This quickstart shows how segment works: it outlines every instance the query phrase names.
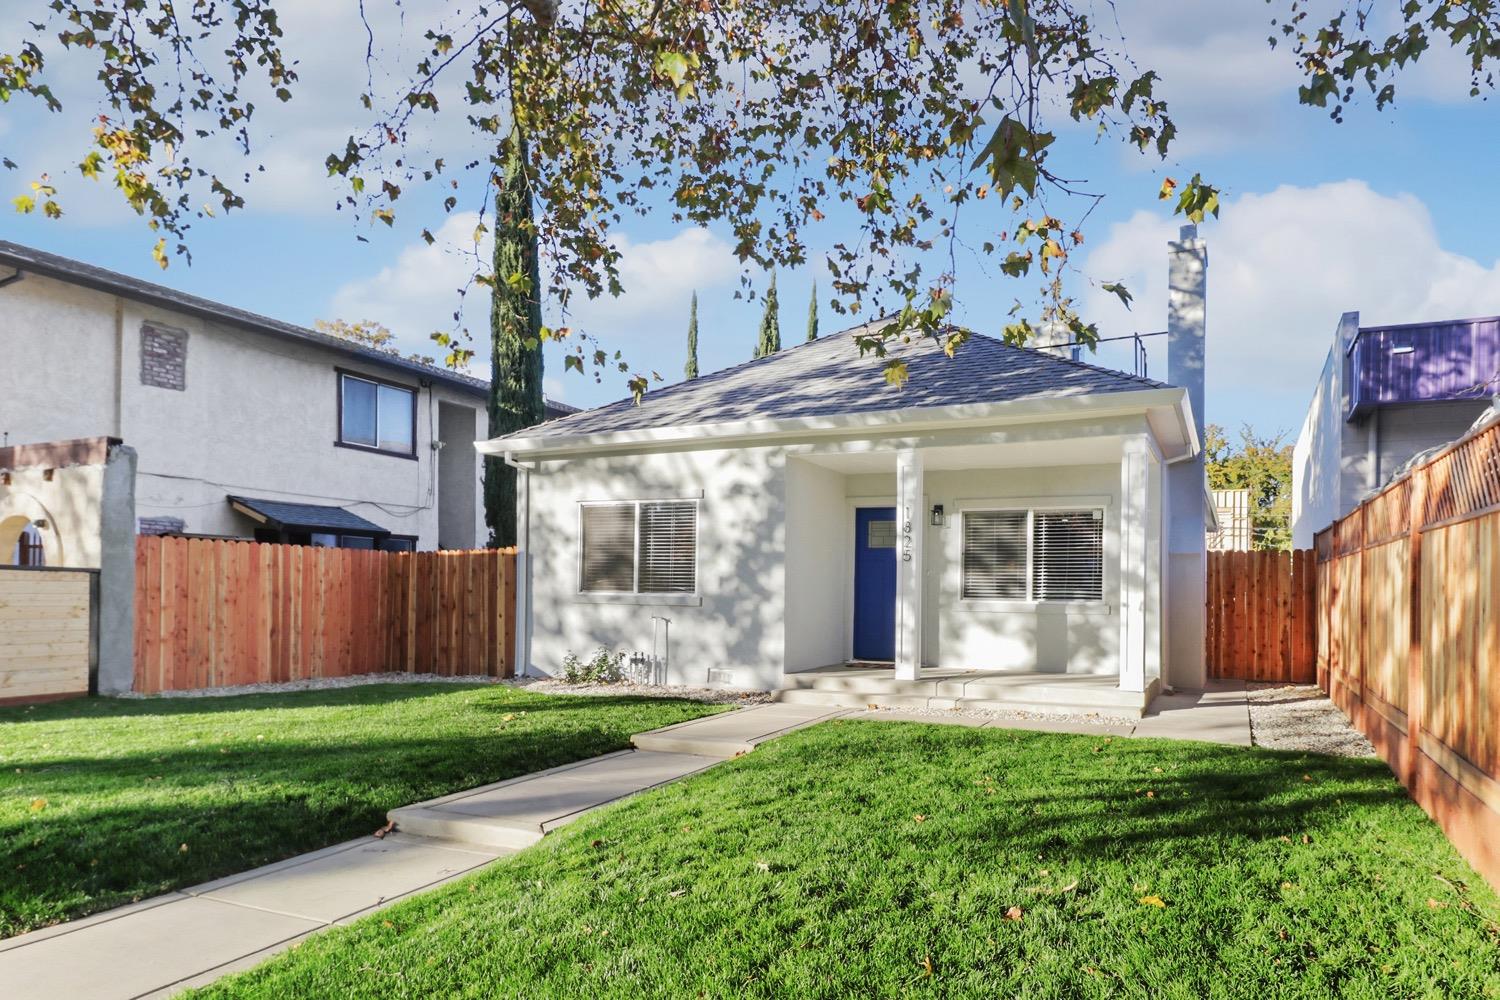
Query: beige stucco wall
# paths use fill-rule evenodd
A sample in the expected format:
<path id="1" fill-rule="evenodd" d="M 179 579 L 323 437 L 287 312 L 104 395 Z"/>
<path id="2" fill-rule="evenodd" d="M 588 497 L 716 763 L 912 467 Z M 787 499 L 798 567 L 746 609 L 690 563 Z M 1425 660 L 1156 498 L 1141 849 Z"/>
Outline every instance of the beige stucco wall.
<path id="1" fill-rule="evenodd" d="M 48 470 L 39 467 L 8 471 L 9 484 L 0 481 L 0 566 L 9 562 L 20 531 L 29 523 L 44 522 L 46 527 L 40 529 L 46 566 L 97 569 L 101 563 L 101 505 L 105 468 L 102 464 L 72 466 Z"/>
<path id="2" fill-rule="evenodd" d="M 227 494 L 342 506 L 398 534 L 416 535 L 422 548 L 438 546 L 440 487 L 433 441 L 441 402 L 473 408 L 475 438 L 485 437 L 484 396 L 441 385 L 421 387 L 415 374 L 396 373 L 342 353 L 203 320 L 34 275 L 0 290 L 0 428 L 13 444 L 103 435 L 121 438 L 138 452 L 137 516 L 182 518 L 189 532 L 249 536 L 255 525 L 229 508 Z M 339 367 L 418 388 L 416 460 L 335 447 Z M 145 385 L 140 380 L 140 328 L 146 322 L 188 332 L 185 392 Z M 474 457 L 474 503 L 465 510 L 475 521 L 475 538 L 484 538 L 478 457 Z"/>

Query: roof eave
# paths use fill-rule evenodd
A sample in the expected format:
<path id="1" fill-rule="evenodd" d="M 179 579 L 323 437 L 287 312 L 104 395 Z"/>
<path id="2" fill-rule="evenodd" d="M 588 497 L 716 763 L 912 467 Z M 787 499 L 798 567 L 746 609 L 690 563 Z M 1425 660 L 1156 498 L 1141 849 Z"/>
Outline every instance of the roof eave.
<path id="1" fill-rule="evenodd" d="M 774 440 L 793 437 L 832 436 L 865 430 L 917 429 L 935 430 L 977 423 L 1020 423 L 1063 417 L 1116 415 L 1169 407 L 1179 415 L 1190 454 L 1199 447 L 1184 389 L 1169 386 L 1149 389 L 1067 395 L 992 403 L 895 409 L 788 419 L 696 424 L 572 436 L 536 435 L 529 437 L 511 436 L 477 442 L 475 448 L 483 454 L 508 455 L 516 459 L 541 460 L 585 453 L 647 451 L 660 446 L 711 441 L 725 443 L 743 439 Z"/>

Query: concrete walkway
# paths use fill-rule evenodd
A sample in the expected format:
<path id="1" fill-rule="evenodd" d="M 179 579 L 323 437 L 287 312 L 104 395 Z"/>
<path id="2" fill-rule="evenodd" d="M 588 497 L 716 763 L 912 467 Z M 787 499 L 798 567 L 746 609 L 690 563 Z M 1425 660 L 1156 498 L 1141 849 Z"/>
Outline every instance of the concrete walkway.
<path id="1" fill-rule="evenodd" d="M 1092 734 L 1155 736 L 1249 745 L 1251 740 L 1244 684 L 1221 681 L 1206 692 L 1157 697 L 1151 712 L 1136 724 L 1103 725 L 1076 719 L 1013 719 L 775 703 L 702 718 L 634 736 L 632 749 L 391 810 L 398 831 L 382 840 L 361 839 L 75 921 L 0 941 L 0 995 L 7 1000 L 119 1000 L 166 997 L 250 966 L 326 927 L 347 923 L 412 894 L 435 887 L 530 844 L 588 811 L 695 773 L 791 731 L 832 718 L 907 721 Z"/>

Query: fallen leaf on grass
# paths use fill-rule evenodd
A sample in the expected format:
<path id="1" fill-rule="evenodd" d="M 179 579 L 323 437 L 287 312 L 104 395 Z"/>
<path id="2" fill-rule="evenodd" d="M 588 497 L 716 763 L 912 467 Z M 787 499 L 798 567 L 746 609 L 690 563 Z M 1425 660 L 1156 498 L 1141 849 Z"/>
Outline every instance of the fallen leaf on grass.
<path id="1" fill-rule="evenodd" d="M 1427 899 L 1427 906 L 1432 909 L 1436 909 L 1447 908 L 1450 904 L 1432 898 Z"/>
<path id="2" fill-rule="evenodd" d="M 184 854 L 189 852 L 189 847 L 187 843 L 182 843 L 179 848 L 179 853 L 184 853 Z"/>
<path id="3" fill-rule="evenodd" d="M 758 869 L 763 872 L 771 872 L 771 865 L 769 862 L 762 860 L 758 860 L 754 863 Z"/>
<path id="4" fill-rule="evenodd" d="M 1005 911 L 1004 918 L 1009 921 L 1019 921 L 1023 919 L 1024 913 L 1023 909 L 1019 906 L 1013 905 Z"/>
<path id="5" fill-rule="evenodd" d="M 913 820 L 918 823 L 924 822 L 928 817 L 924 814 L 918 814 L 913 815 Z"/>
<path id="6" fill-rule="evenodd" d="M 934 967 L 930 955 L 926 955 L 923 959 L 921 963 L 924 969 L 925 975 L 930 978 L 934 973 Z"/>
<path id="7" fill-rule="evenodd" d="M 34 799 L 30 803 L 30 809 L 35 812 L 40 811 L 46 808 L 48 804 L 48 800 L 45 798 L 39 797 Z"/>
<path id="8" fill-rule="evenodd" d="M 677 889 L 669 892 L 669 897 L 676 898 L 685 895 L 687 891 L 686 889 Z"/>
<path id="9" fill-rule="evenodd" d="M 1153 895 L 1148 895 L 1140 898 L 1139 902 L 1143 905 L 1147 905 L 1165 909 L 1166 904 L 1159 896 Z"/>

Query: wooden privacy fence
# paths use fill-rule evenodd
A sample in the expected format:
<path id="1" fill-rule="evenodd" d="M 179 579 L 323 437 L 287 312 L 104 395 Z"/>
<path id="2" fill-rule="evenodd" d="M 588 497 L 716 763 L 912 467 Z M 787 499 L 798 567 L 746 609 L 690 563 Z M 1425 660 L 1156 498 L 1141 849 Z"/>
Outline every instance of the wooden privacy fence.
<path id="1" fill-rule="evenodd" d="M 34 569 L 0 568 L 0 704 L 17 704 L 89 694 L 96 649 L 94 644 L 97 571 L 82 569 Z"/>
<path id="2" fill-rule="evenodd" d="M 1491 426 L 1455 443 L 1316 536 L 1319 600 L 1324 620 L 1318 651 L 1318 680 L 1465 856 L 1493 885 L 1500 887 L 1500 576 L 1500 426 Z"/>
<path id="3" fill-rule="evenodd" d="M 386 672 L 507 677 L 513 674 L 515 623 L 515 550 L 401 553 L 142 535 L 137 541 L 135 690 L 150 692 Z"/>
<path id="4" fill-rule="evenodd" d="M 1312 683 L 1316 676 L 1317 618 L 1315 562 L 1313 550 L 1290 551 L 1209 551 L 1208 556 L 1206 658 L 1212 677 L 1306 683 Z"/>

